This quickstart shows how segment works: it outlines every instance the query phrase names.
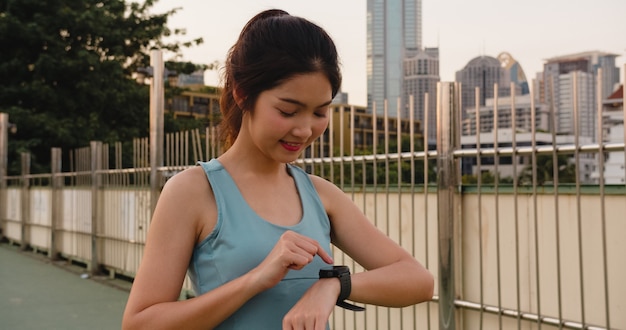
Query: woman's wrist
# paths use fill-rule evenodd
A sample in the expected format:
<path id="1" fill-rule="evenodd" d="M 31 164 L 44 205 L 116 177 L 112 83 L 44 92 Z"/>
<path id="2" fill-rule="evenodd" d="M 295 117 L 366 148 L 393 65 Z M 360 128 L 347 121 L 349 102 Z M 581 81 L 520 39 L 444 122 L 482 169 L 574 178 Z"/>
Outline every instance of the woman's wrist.
<path id="1" fill-rule="evenodd" d="M 244 281 L 243 285 L 245 290 L 250 292 L 251 296 L 254 296 L 258 294 L 271 288 L 273 286 L 267 284 L 262 278 L 260 272 L 256 268 L 241 277 Z"/>
<path id="2" fill-rule="evenodd" d="M 341 290 L 341 286 L 339 278 L 334 277 L 336 278 L 322 278 L 318 280 L 318 285 L 325 291 L 323 292 L 328 292 L 329 296 L 332 296 L 334 300 L 333 301 L 337 300 L 340 294 Z"/>

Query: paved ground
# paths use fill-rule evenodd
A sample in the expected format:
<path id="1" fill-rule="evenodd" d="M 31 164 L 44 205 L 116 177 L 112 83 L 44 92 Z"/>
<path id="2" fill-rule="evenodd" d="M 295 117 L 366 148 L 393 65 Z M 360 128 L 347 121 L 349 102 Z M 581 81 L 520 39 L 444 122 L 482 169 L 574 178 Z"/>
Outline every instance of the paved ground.
<path id="1" fill-rule="evenodd" d="M 42 255 L 27 251 L 23 252 L 17 247 L 0 242 L 0 329 L 57 329 L 61 330 L 80 329 L 120 329 L 122 315 L 128 296 L 129 282 L 102 277 L 85 279 L 81 278 L 86 269 L 70 265 L 65 262 L 52 262 Z"/>

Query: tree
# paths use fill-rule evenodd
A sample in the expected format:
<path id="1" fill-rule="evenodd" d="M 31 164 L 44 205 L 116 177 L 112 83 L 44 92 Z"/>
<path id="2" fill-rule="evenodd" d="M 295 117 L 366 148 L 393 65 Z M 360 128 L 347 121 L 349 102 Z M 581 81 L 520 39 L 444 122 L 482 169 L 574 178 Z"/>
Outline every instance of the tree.
<path id="1" fill-rule="evenodd" d="M 513 184 L 513 177 L 509 176 L 501 178 L 499 174 L 495 175 L 490 171 L 483 171 L 480 176 L 481 184 L 490 185 L 494 185 L 497 179 L 498 183 L 507 184 Z M 478 183 L 478 175 L 466 174 L 462 176 L 462 185 L 474 185 Z"/>
<path id="2" fill-rule="evenodd" d="M 373 162 L 369 161 L 364 164 L 360 162 L 355 162 L 354 171 L 355 185 L 360 185 L 364 183 L 367 185 L 373 185 L 376 177 L 376 183 L 380 184 L 387 182 L 392 185 L 397 185 L 398 181 L 398 165 L 397 160 L 390 161 L 387 170 L 385 162 L 379 160 L 376 165 L 376 170 L 375 172 Z M 424 163 L 423 159 L 415 159 L 413 170 L 413 183 L 411 180 L 411 165 L 409 160 L 403 159 L 400 165 L 401 184 L 408 185 L 412 183 L 417 184 L 424 183 Z M 428 180 L 431 184 L 436 182 L 436 160 L 428 160 Z M 345 165 L 343 169 L 344 173 L 344 185 L 352 185 L 351 167 Z M 401 137 L 401 152 L 410 152 L 410 140 L 409 136 L 405 135 Z M 355 150 L 355 155 L 357 156 L 374 154 L 372 147 L 364 149 L 359 149 Z M 389 153 L 397 153 L 397 140 L 392 138 L 389 142 Z M 415 151 L 424 151 L 423 143 L 421 139 L 416 137 L 414 143 Z M 340 167 L 337 163 L 334 168 L 335 177 L 333 182 L 340 184 L 339 179 Z M 377 146 L 377 155 L 385 154 L 384 142 L 380 141 Z M 324 177 L 330 180 L 330 168 L 327 164 L 324 171 Z M 340 156 L 337 149 L 334 156 Z"/>
<path id="3" fill-rule="evenodd" d="M 0 0 L 0 103 L 0 112 L 9 113 L 9 120 L 18 126 L 17 133 L 9 138 L 9 173 L 19 172 L 19 152 L 31 152 L 33 173 L 49 169 L 51 147 L 70 149 L 87 145 L 92 139 L 105 142 L 128 141 L 134 137 L 147 136 L 149 127 L 149 87 L 137 83 L 132 77 L 138 68 L 149 66 L 149 50 L 156 48 L 178 54 L 182 48 L 202 43 L 201 39 L 184 42 L 164 42 L 162 38 L 174 35 L 184 35 L 184 30 L 171 30 L 166 26 L 168 18 L 177 12 L 177 8 L 156 16 L 148 11 L 157 0 L 128 4 L 122 0 L 89 1 L 85 0 Z"/>
<path id="4" fill-rule="evenodd" d="M 536 156 L 536 167 L 537 185 L 541 186 L 553 181 L 554 175 L 554 159 L 553 155 L 545 155 L 541 154 Z M 574 164 L 571 164 L 567 155 L 559 154 L 556 158 L 557 162 L 558 176 L 558 183 L 574 183 L 576 179 L 576 173 Z M 525 167 L 519 177 L 519 185 L 532 185 L 533 181 L 533 177 L 532 173 L 533 169 L 531 165 Z"/>

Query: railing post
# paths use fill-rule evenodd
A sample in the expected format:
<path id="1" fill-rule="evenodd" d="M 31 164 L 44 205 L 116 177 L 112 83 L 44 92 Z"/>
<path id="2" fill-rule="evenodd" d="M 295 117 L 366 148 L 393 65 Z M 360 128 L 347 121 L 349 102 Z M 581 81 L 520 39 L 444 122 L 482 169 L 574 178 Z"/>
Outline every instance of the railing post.
<path id="1" fill-rule="evenodd" d="M 3 230 L 4 228 L 5 220 L 7 216 L 6 199 L 6 192 L 7 184 L 6 180 L 8 164 L 8 135 L 9 117 L 7 113 L 0 113 L 0 238 L 5 234 Z"/>
<path id="2" fill-rule="evenodd" d="M 98 193 L 101 185 L 100 174 L 97 172 L 101 169 L 102 155 L 102 142 L 98 141 L 90 141 L 91 169 L 91 256 L 90 269 L 91 273 L 95 275 L 99 272 L 98 259 L 99 261 L 98 244 L 98 229 L 99 223 L 98 218 L 99 212 Z"/>
<path id="3" fill-rule="evenodd" d="M 48 257 L 53 260 L 57 258 L 58 251 L 57 246 L 57 233 L 56 231 L 61 218 L 62 206 L 62 193 L 61 188 L 63 184 L 63 178 L 59 175 L 61 171 L 62 167 L 61 148 L 51 148 L 51 184 L 52 188 L 51 217 L 50 240 L 50 244 L 48 252 Z"/>
<path id="4" fill-rule="evenodd" d="M 28 247 L 28 223 L 30 219 L 30 197 L 29 190 L 30 180 L 29 176 L 30 172 L 31 158 L 30 153 L 21 152 L 21 168 L 22 178 L 21 201 L 21 249 L 25 251 Z"/>
<path id="5" fill-rule="evenodd" d="M 163 114 L 164 110 L 164 65 L 161 50 L 152 50 L 150 62 L 153 72 L 152 80 L 150 88 L 150 166 L 151 170 L 150 175 L 150 208 L 151 216 L 154 211 L 160 191 L 160 180 L 159 169 L 163 164 L 164 132 Z"/>
<path id="6" fill-rule="evenodd" d="M 460 201 L 459 192 L 460 162 L 454 158 L 454 151 L 460 147 L 460 87 L 457 83 L 449 82 L 440 82 L 437 87 L 437 172 L 438 210 L 439 274 L 439 322 L 441 330 L 454 330 L 457 326 L 457 321 L 455 308 L 456 290 L 455 266 L 457 259 L 458 230 Z"/>

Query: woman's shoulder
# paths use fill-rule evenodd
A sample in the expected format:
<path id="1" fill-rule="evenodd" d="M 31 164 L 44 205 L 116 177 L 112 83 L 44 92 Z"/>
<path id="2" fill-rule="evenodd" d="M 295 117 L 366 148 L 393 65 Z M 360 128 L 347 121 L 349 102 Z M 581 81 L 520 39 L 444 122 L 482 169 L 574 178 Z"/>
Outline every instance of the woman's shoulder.
<path id="1" fill-rule="evenodd" d="M 206 191 L 210 186 L 206 176 L 205 170 L 200 166 L 193 166 L 182 171 L 174 175 L 166 181 L 164 186 L 164 190 L 180 190 L 188 192 Z"/>
<path id="2" fill-rule="evenodd" d="M 192 208 L 197 201 L 202 201 L 213 200 L 213 191 L 205 173 L 202 167 L 198 166 L 194 166 L 177 173 L 167 180 L 161 192 L 159 199 L 163 198 L 172 201 L 176 204 L 185 205 Z"/>
<path id="3" fill-rule="evenodd" d="M 162 190 L 159 199 L 163 213 L 171 220 L 180 223 L 180 221 L 190 221 L 194 223 L 193 227 L 196 228 L 196 237 L 205 237 L 213 228 L 217 220 L 217 208 L 214 195 L 205 172 L 201 166 L 195 166 L 184 170 L 174 175 L 167 181 Z"/>
<path id="4" fill-rule="evenodd" d="M 318 187 L 326 189 L 333 188 L 337 188 L 334 184 L 326 179 L 314 174 L 307 174 L 310 179 L 317 189 Z"/>
<path id="5" fill-rule="evenodd" d="M 320 197 L 327 210 L 328 210 L 330 205 L 343 202 L 345 195 L 341 189 L 333 183 L 322 177 L 312 174 L 307 174 Z"/>

